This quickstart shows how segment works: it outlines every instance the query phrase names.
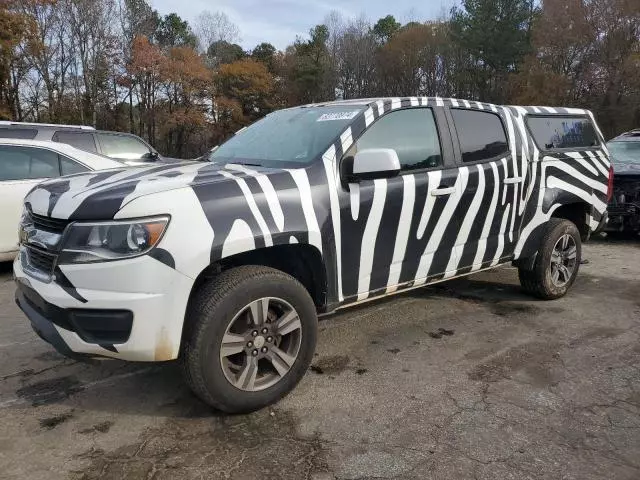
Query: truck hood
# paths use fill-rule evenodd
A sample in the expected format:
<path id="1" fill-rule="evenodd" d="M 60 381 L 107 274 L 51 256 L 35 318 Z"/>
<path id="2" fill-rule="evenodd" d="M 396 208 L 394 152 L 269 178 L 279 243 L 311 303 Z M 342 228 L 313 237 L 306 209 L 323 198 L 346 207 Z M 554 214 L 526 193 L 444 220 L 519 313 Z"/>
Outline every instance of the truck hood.
<path id="1" fill-rule="evenodd" d="M 33 188 L 25 198 L 25 204 L 36 214 L 71 220 L 106 220 L 114 218 L 118 210 L 131 201 L 142 196 L 191 186 L 207 184 L 213 185 L 222 182 L 232 182 L 250 175 L 269 174 L 283 170 L 273 169 L 264 169 L 257 167 L 245 167 L 233 164 L 189 163 L 191 164 L 169 164 L 146 167 L 115 169 L 83 173 L 45 181 Z"/>
<path id="2" fill-rule="evenodd" d="M 640 163 L 631 163 L 613 162 L 614 174 L 614 178 L 619 175 L 623 176 L 630 175 L 640 175 Z"/>

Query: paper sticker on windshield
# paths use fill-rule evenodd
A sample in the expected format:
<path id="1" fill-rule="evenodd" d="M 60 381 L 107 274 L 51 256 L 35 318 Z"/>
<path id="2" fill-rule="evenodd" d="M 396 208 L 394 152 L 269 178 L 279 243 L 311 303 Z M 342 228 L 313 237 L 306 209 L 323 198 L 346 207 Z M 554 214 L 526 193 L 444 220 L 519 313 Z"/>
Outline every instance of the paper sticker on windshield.
<path id="1" fill-rule="evenodd" d="M 340 121 L 347 120 L 351 120 L 357 116 L 361 111 L 348 111 L 346 112 L 340 112 L 326 113 L 321 115 L 317 120 L 317 122 L 328 121 L 333 121 L 337 120 Z"/>

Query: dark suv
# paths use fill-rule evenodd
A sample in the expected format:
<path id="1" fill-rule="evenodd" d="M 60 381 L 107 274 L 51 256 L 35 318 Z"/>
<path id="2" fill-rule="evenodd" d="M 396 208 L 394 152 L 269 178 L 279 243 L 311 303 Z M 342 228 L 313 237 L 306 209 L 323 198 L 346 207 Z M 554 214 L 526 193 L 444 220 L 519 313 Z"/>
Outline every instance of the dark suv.
<path id="1" fill-rule="evenodd" d="M 640 232 L 640 129 L 621 134 L 607 143 L 615 173 L 613 185 L 613 197 L 608 205 L 609 217 L 609 222 L 606 229 L 608 233 L 625 232 Z"/>
<path id="2" fill-rule="evenodd" d="M 128 162 L 150 162 L 173 163 L 180 160 L 162 156 L 152 147 L 138 136 L 128 133 L 96 130 L 92 127 L 82 126 L 32 123 L 0 121 L 0 138 L 11 138 L 50 141 L 68 144 L 74 147 L 88 152 L 101 154 L 111 158 Z"/>

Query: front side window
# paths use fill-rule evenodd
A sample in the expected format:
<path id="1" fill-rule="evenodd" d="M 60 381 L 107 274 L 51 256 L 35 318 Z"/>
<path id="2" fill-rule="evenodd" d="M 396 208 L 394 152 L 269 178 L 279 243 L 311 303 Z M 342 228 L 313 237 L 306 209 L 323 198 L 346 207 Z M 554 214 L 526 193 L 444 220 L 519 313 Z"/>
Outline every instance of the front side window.
<path id="1" fill-rule="evenodd" d="M 597 146 L 599 143 L 596 132 L 590 120 L 584 117 L 542 116 L 529 116 L 527 119 L 527 124 L 538 147 L 543 150 L 548 150 L 568 148 L 588 148 Z"/>
<path id="2" fill-rule="evenodd" d="M 97 152 L 94 138 L 92 133 L 68 131 L 56 131 L 52 138 L 54 142 L 62 143 L 70 145 L 78 149 L 89 152 Z"/>
<path id="3" fill-rule="evenodd" d="M 233 163 L 278 168 L 294 168 L 306 166 L 323 153 L 363 110 L 361 105 L 347 106 L 303 107 L 276 111 L 237 133 L 208 156 L 210 161 L 216 163 Z"/>
<path id="4" fill-rule="evenodd" d="M 383 116 L 368 129 L 358 140 L 352 149 L 348 152 L 347 156 L 353 156 L 358 151 L 377 148 L 389 148 L 396 151 L 402 170 L 414 170 L 438 167 L 442 166 L 442 157 L 437 128 L 432 110 L 428 108 L 415 108 L 393 111 Z"/>
<path id="5" fill-rule="evenodd" d="M 30 147 L 14 146 L 4 145 L 0 147 L 0 180 L 13 180 L 36 179 L 56 177 L 60 176 L 60 170 L 58 158 L 58 154 L 48 150 Z"/>
<path id="6" fill-rule="evenodd" d="M 147 157 L 150 153 L 150 148 L 139 139 L 133 136 L 104 133 L 97 133 L 102 150 L 102 154 L 113 158 L 127 160 L 139 160 Z"/>
<path id="7" fill-rule="evenodd" d="M 509 153 L 508 142 L 504 127 L 499 116 L 493 113 L 475 110 L 451 109 L 451 114 L 453 118 L 460 145 L 463 162 L 467 163 L 492 160 Z"/>

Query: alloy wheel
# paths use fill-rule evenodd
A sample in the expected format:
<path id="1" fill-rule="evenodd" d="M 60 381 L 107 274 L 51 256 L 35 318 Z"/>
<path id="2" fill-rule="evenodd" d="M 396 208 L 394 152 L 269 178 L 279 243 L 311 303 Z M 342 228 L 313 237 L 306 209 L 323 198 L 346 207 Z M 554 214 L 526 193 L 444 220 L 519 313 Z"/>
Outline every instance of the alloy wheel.
<path id="1" fill-rule="evenodd" d="M 302 335 L 301 321 L 297 312 L 289 303 L 281 299 L 272 297 L 265 297 L 256 300 L 247 305 L 236 314 L 228 326 L 222 340 L 220 352 L 220 361 L 223 372 L 228 381 L 238 389 L 246 391 L 259 391 L 273 386 L 284 377 L 295 363 L 301 347 Z"/>
<path id="2" fill-rule="evenodd" d="M 577 247 L 574 238 L 570 235 L 565 233 L 557 241 L 552 251 L 550 264 L 551 268 L 551 280 L 556 287 L 562 287 L 568 284 L 574 273 L 577 263 Z"/>

